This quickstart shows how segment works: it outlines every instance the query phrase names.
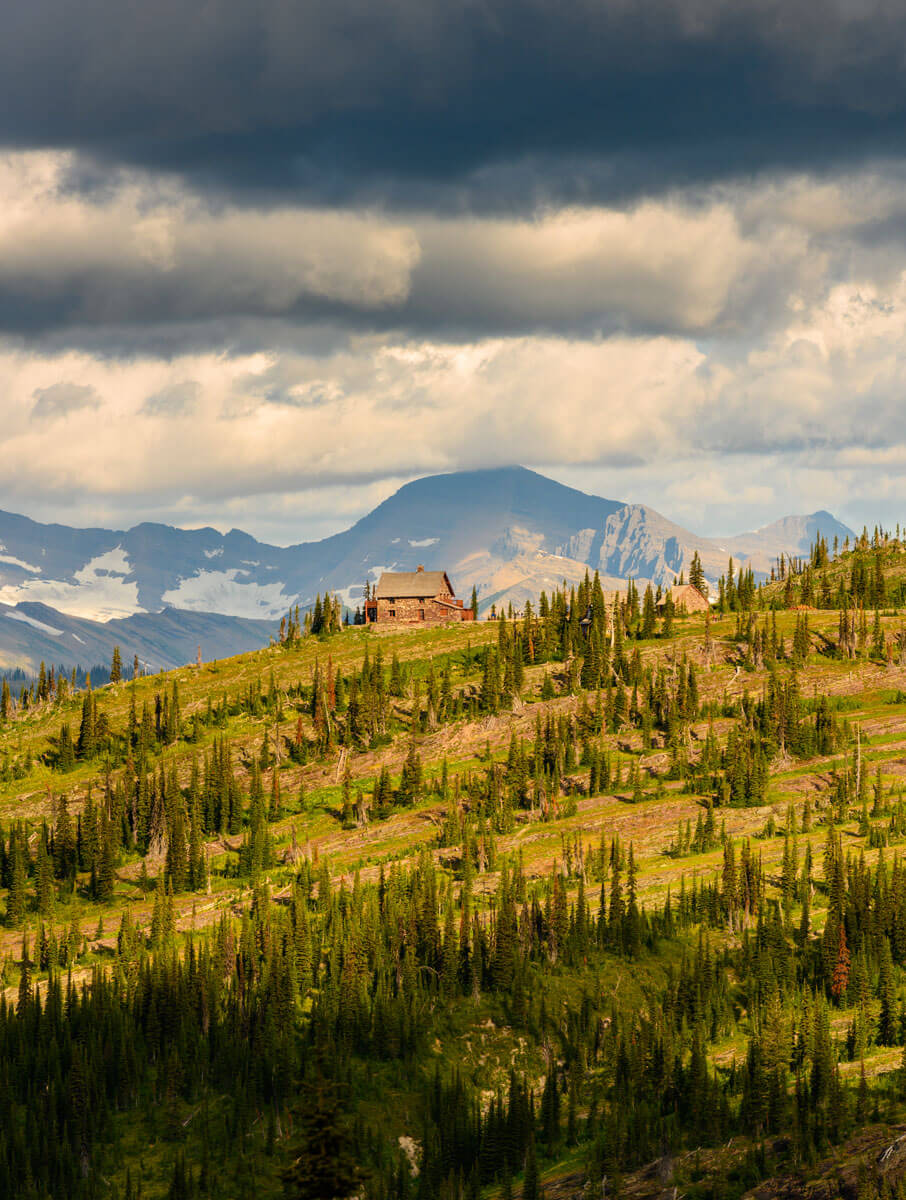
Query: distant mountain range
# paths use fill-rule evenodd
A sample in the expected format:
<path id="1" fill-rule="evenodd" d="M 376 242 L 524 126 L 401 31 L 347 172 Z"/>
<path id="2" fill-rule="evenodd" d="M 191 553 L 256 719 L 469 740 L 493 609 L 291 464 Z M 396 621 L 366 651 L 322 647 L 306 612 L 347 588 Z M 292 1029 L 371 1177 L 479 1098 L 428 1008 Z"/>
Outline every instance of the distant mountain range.
<path id="1" fill-rule="evenodd" d="M 114 644 L 119 644 L 127 661 L 136 653 L 154 668 L 193 660 L 198 643 L 206 659 L 265 645 L 290 605 L 309 606 L 318 592 L 336 591 L 351 609 L 361 600 L 365 580 L 375 581 L 384 569 L 445 568 L 463 598 L 476 585 L 483 609 L 511 602 L 517 607 L 563 580 L 576 581 L 588 570 L 598 570 L 606 587 L 622 586 L 627 578 L 664 584 L 688 569 L 695 550 L 713 582 L 726 570 L 728 556 L 764 576 L 779 554 L 805 555 L 819 533 L 831 540 L 853 533 L 827 512 L 788 517 L 760 530 L 723 539 L 698 537 L 650 508 L 588 495 L 520 467 L 437 475 L 409 483 L 349 529 L 324 540 L 284 548 L 267 545 L 236 529 L 224 535 L 211 528 L 185 530 L 147 522 L 124 532 L 40 524 L 22 516 L 0 512 L 0 666 L 34 667 L 40 659 L 72 665 L 108 660 Z"/>
<path id="2" fill-rule="evenodd" d="M 39 603 L 25 602 L 14 607 L 0 606 L 0 669 L 18 666 L 31 673 L 42 660 L 48 665 L 81 666 L 110 665 L 114 646 L 120 645 L 127 674 L 131 673 L 133 658 L 137 655 L 143 670 L 155 671 L 180 666 L 195 660 L 199 647 L 208 661 L 263 647 L 278 630 L 279 623 L 168 608 L 159 613 L 140 613 L 124 618 L 115 618 L 105 623 L 72 616 Z"/>

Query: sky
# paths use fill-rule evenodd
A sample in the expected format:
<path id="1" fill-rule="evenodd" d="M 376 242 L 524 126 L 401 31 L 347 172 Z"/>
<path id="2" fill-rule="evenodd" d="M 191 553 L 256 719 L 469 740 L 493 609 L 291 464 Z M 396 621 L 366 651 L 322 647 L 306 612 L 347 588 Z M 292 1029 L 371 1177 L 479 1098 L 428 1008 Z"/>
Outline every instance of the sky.
<path id="1" fill-rule="evenodd" d="M 906 18 L 895 0 L 348 0 L 159 0 L 142 6 L 115 0 L 31 0 L 5 12 L 0 50 L 0 507 L 49 521 L 122 527 L 144 520 L 242 529 L 281 545 L 343 529 L 409 479 L 436 472 L 519 463 L 608 498 L 647 503 L 697 532 L 716 535 L 756 527 L 788 513 L 828 509 L 851 525 L 906 522 Z"/>

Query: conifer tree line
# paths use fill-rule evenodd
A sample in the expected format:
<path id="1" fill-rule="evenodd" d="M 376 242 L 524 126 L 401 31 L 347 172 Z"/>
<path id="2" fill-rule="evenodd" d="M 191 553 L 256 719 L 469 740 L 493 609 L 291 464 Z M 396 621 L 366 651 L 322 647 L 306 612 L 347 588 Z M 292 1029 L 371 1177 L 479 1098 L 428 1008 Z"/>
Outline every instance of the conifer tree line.
<path id="1" fill-rule="evenodd" d="M 894 570 L 902 560 L 905 536 L 898 525 L 895 533 L 876 527 L 870 536 L 867 529 L 851 543 L 847 537 L 841 545 L 836 538 L 830 550 L 825 538 L 819 536 L 806 558 L 780 556 L 771 570 L 766 595 L 764 587 L 759 589 L 760 597 L 753 607 L 793 608 L 798 605 L 822 609 L 838 609 L 849 614 L 901 606 L 906 598 L 906 583 Z"/>
<path id="2" fill-rule="evenodd" d="M 842 610 L 837 652 L 848 657 L 862 651 L 880 657 L 890 650 L 877 637 L 877 622 L 869 640 L 865 613 L 906 602 L 906 579 L 888 583 L 886 570 L 903 550 L 904 538 L 876 527 L 870 538 L 866 529 L 850 546 L 848 540 L 829 551 L 826 540 L 819 536 L 806 559 L 780 555 L 767 581 L 757 585 L 752 569 L 739 570 L 730 557 L 727 570 L 719 579 L 715 602 L 716 612 L 742 614 L 800 606 Z M 626 594 L 607 604 L 597 572 L 577 587 L 541 594 L 537 616 L 530 602 L 525 605 L 523 629 L 517 634 L 513 658 L 526 664 L 562 660 L 580 652 L 580 619 L 590 605 L 595 622 L 584 636 L 592 635 L 593 651 L 582 657 L 599 658 L 608 639 L 612 649 L 615 637 L 649 639 L 657 634 L 670 638 L 677 614 L 669 589 L 647 587 L 642 598 L 634 581 L 628 580 Z M 54 700 L 61 703 L 74 691 L 89 685 L 93 675 L 96 686 L 125 678 L 121 649 L 116 645 L 109 667 L 77 668 L 70 673 L 41 663 L 38 677 L 30 682 L 20 671 L 4 678 L 0 688 L 0 721 L 9 719 L 14 711 Z M 328 637 L 345 627 L 343 604 L 337 596 L 324 592 L 302 613 L 298 604 L 281 619 L 279 642 L 289 649 L 297 646 L 304 635 Z M 710 591 L 697 550 L 690 566 L 689 582 L 707 596 Z M 897 633 L 897 654 L 906 648 L 906 629 Z M 143 672 L 136 656 L 132 668 L 133 678 Z M 780 593 L 767 586 L 776 582 L 785 584 Z M 843 569 L 832 571 L 833 583 L 827 570 L 838 565 Z M 590 675 L 596 668 L 595 661 L 587 668 Z"/>
<path id="3" fill-rule="evenodd" d="M 279 643 L 288 649 L 296 647 L 304 636 L 327 637 L 340 631 L 348 621 L 348 614 L 345 620 L 343 606 L 338 596 L 325 591 L 323 598 L 319 591 L 313 604 L 303 612 L 300 620 L 300 607 L 297 603 L 281 620 L 279 635 Z M 360 624 L 358 618 L 355 623 Z"/>
<path id="4" fill-rule="evenodd" d="M 341 747 L 378 749 L 406 730 L 413 739 L 447 722 L 496 714 L 519 698 L 528 664 L 563 665 L 544 679 L 541 696 L 579 695 L 574 713 L 536 718 L 534 740 L 512 741 L 507 762 L 468 779 L 431 780 L 426 792 L 414 740 L 398 783 L 386 768 L 372 781 L 344 778 L 340 818 L 345 825 L 367 823 L 439 790 L 442 798 L 467 796 L 470 814 L 498 834 L 512 831 L 514 813 L 523 808 L 549 819 L 571 811 L 577 797 L 624 788 L 636 802 L 663 785 L 631 759 L 624 779 L 607 746 L 607 737 L 633 728 L 641 732 L 643 749 L 668 748 L 671 762 L 665 778 L 682 778 L 691 791 L 710 796 L 714 806 L 750 806 L 763 802 L 769 760 L 777 752 L 803 758 L 837 753 L 847 738 L 826 697 L 805 700 L 799 693 L 796 670 L 811 650 L 806 613 L 799 618 L 789 653 L 776 632 L 776 616 L 738 618 L 737 635 L 746 639 L 748 662 L 770 668 L 762 700 L 746 697 L 724 708 L 700 704 L 697 667 L 683 657 L 666 665 L 640 657 L 619 601 L 609 611 L 597 578 L 569 596 L 563 591 L 514 622 L 499 621 L 496 643 L 432 659 L 414 678 L 394 654 L 388 669 L 379 645 L 373 655 L 367 643 L 361 664 L 343 670 L 318 657 L 308 682 L 298 679 L 281 687 L 272 668 L 266 684 L 260 675 L 235 696 L 208 694 L 206 706 L 184 719 L 177 679 L 138 702 L 133 678 L 125 729 L 113 729 L 88 677 L 77 728 L 65 720 L 47 759 L 64 775 L 80 762 L 105 761 L 103 845 L 114 863 L 129 854 L 173 854 L 173 890 L 197 889 L 206 879 L 199 858 L 203 841 L 217 835 L 244 836 L 239 872 L 247 877 L 252 863 L 269 865 L 274 859 L 267 826 L 284 812 L 281 766 L 314 763 Z M 225 734 L 229 721 L 240 714 L 265 719 L 260 748 L 237 763 Z M 732 716 L 739 722 L 722 743 L 710 732 L 693 759 L 688 752 L 687 727 L 703 717 Z M 180 780 L 174 762 L 162 762 L 166 749 L 198 746 Z M 455 680 L 479 672 L 479 682 L 462 685 Z M 578 612 L 592 613 L 585 629 L 578 624 Z M 785 680 L 778 670 L 786 661 L 791 667 Z"/>
<path id="5" fill-rule="evenodd" d="M 88 670 L 79 666 L 68 670 L 63 666 L 47 665 L 42 659 L 37 676 L 31 676 L 20 668 L 0 675 L 0 722 L 4 722 L 16 716 L 38 711 L 50 706 L 63 703 L 88 686 L 92 677 L 100 686 L 110 681 L 119 651 L 116 647 L 110 668 L 97 665 Z"/>
<path id="6" fill-rule="evenodd" d="M 453 662 L 431 667 L 425 678 L 415 678 L 410 724 L 415 732 L 426 732 L 447 721 L 496 713 L 511 705 L 521 692 L 527 666 L 565 663 L 563 671 L 543 681 L 542 698 L 600 689 L 606 692 L 606 721 L 611 724 L 644 716 L 644 704 L 638 704 L 639 685 L 652 692 L 651 667 L 643 668 L 633 641 L 671 635 L 675 615 L 668 602 L 660 619 L 649 587 L 643 605 L 632 582 L 625 597 L 607 603 L 597 575 L 574 589 L 541 595 L 537 616 L 529 602 L 520 620 L 499 622 L 498 646 L 472 652 L 481 669 L 480 686 L 455 687 Z M 294 739 L 294 756 L 321 754 L 338 745 L 372 744 L 386 735 L 393 710 L 407 684 L 397 663 L 388 682 L 378 647 L 373 661 L 368 656 L 361 670 L 347 673 L 319 667 L 310 687 L 299 683 L 285 689 L 253 690 L 194 713 L 188 729 L 182 720 L 178 700 L 167 688 L 154 697 L 150 738 L 147 710 L 130 713 L 129 731 L 110 731 L 92 693 L 91 676 L 86 676 L 80 720 L 63 720 L 57 743 L 47 754 L 63 772 L 99 755 L 120 764 L 136 744 L 136 732 L 153 748 L 202 739 L 205 730 L 245 711 L 254 715 L 269 711 L 276 690 L 281 720 L 283 700 L 294 701 L 297 715 L 308 710 L 315 724 L 314 736 L 304 748 L 301 737 Z M 735 639 L 746 646 L 742 666 L 752 670 L 789 661 L 800 666 L 813 653 L 849 658 L 863 656 L 890 661 L 906 652 L 906 625 L 894 633 L 884 629 L 877 610 L 870 628 L 866 612 L 843 602 L 837 640 L 811 633 L 807 612 L 800 615 L 789 646 L 777 631 L 776 610 L 760 618 L 751 606 L 734 603 L 737 614 Z M 0 723 L 35 704 L 69 705 L 71 682 L 42 666 L 38 680 L 15 700 L 6 684 L 0 696 Z M 337 599 L 327 598 L 309 614 L 325 635 L 341 628 Z M 298 612 L 284 621 L 284 644 L 298 645 Z M 122 661 L 117 647 L 110 676 L 122 680 Z M 464 673 L 470 666 L 468 653 L 456 664 Z M 747 594 L 735 587 L 724 592 L 732 598 Z"/>
<path id="7" fill-rule="evenodd" d="M 5 674 L 0 673 L 0 722 L 5 721 L 18 712 L 24 713 L 49 703 L 64 703 L 76 692 L 90 688 L 93 678 L 95 687 L 119 683 L 128 677 L 121 647 L 115 644 L 109 666 L 97 665 L 89 669 L 75 667 L 68 671 L 61 665 L 57 667 L 41 662 L 37 676 L 31 678 L 19 668 Z M 304 636 L 328 637 L 341 631 L 345 624 L 342 603 L 337 596 L 326 592 L 316 596 L 315 602 L 301 614 L 298 604 L 280 620 L 279 644 L 289 648 L 297 647 Z M 136 654 L 132 661 L 130 678 L 135 679 L 145 674 L 145 669 Z"/>

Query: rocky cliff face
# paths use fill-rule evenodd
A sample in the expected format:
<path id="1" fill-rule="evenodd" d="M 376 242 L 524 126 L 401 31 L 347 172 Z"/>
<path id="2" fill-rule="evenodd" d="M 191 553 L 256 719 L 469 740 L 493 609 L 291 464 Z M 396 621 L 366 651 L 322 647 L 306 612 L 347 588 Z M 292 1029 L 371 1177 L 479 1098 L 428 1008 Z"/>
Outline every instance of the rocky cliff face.
<path id="1" fill-rule="evenodd" d="M 832 544 L 835 536 L 841 540 L 853 533 L 827 512 L 787 517 L 760 530 L 724 538 L 705 538 L 690 532 L 648 506 L 626 505 L 609 515 L 601 528 L 580 530 L 569 538 L 560 550 L 564 555 L 587 564 L 609 578 L 647 580 L 664 585 L 683 572 L 687 577 L 695 552 L 699 554 L 707 578 L 713 583 L 727 571 L 729 557 L 734 557 L 735 567 L 750 568 L 760 577 L 768 575 L 779 555 L 806 556 L 820 533 Z"/>

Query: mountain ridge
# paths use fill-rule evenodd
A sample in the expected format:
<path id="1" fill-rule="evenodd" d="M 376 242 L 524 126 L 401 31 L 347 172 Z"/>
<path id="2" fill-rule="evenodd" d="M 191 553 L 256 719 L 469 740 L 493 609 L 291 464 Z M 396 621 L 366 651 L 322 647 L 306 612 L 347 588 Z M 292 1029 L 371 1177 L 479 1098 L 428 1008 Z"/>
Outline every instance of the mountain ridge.
<path id="1" fill-rule="evenodd" d="M 69 669 L 75 666 L 88 668 L 111 661 L 114 646 L 121 646 L 127 668 L 136 654 L 143 669 L 154 672 L 181 666 L 194 660 L 199 647 L 206 662 L 263 647 L 278 633 L 278 623 L 167 608 L 156 614 L 138 613 L 103 623 L 68 615 L 38 602 L 24 602 L 14 606 L 0 604 L 0 674 L 19 667 L 27 672 L 36 670 L 40 661 Z"/>

